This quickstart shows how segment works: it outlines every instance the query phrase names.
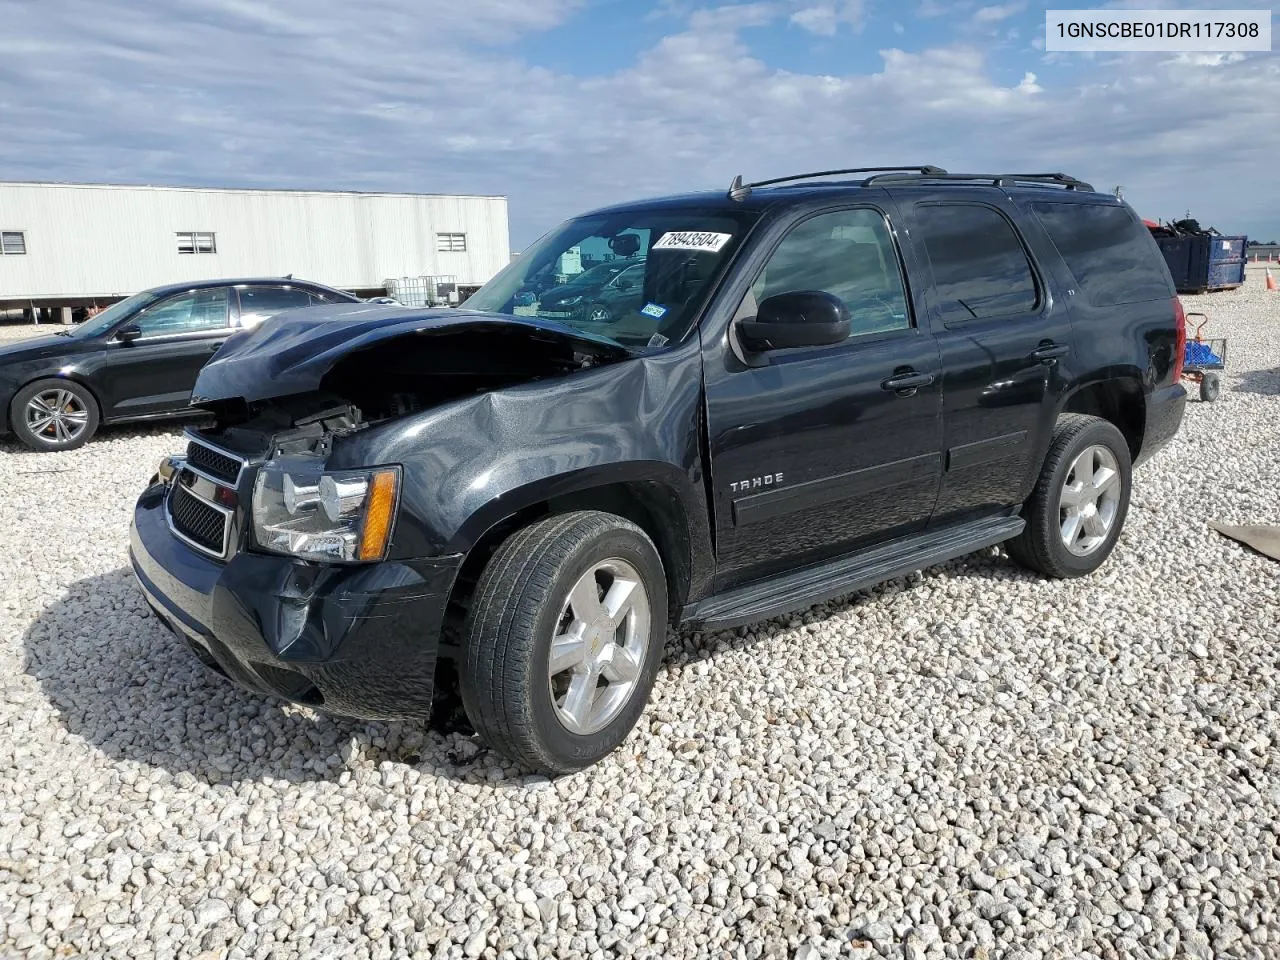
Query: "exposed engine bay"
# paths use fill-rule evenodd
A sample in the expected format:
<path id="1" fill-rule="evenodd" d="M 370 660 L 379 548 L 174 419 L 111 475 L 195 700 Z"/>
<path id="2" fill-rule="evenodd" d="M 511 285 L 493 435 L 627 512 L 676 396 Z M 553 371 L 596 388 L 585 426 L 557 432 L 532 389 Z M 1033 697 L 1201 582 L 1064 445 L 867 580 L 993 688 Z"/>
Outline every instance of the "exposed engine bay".
<path id="1" fill-rule="evenodd" d="M 331 348 L 301 357 L 301 367 L 312 367 L 314 389 L 271 397 L 247 399 L 239 394 L 218 398 L 220 366 L 241 363 L 235 380 L 263 368 L 262 376 L 280 368 L 279 361 L 301 353 L 295 344 L 282 354 L 270 352 L 271 337 L 252 353 L 241 350 L 225 358 L 219 356 L 202 371 L 193 403 L 215 415 L 215 424 L 200 431 L 219 445 L 248 457 L 304 452 L 322 454 L 334 440 L 379 423 L 408 416 L 453 400 L 516 385 L 559 377 L 629 356 L 625 349 L 521 323 L 520 322 L 457 323 L 357 339 L 349 353 Z M 293 386 L 301 385 L 299 377 L 280 378 Z M 321 371 L 321 359 L 332 361 Z"/>

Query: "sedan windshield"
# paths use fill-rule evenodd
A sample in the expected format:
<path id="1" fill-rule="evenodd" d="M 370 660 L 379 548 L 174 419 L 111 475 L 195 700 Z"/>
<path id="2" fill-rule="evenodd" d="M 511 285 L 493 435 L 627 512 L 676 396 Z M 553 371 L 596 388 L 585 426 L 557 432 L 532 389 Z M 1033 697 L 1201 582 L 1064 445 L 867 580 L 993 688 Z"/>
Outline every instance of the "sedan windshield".
<path id="1" fill-rule="evenodd" d="M 570 221 L 541 239 L 464 303 L 465 309 L 532 317 L 555 322 L 635 348 L 656 347 L 682 339 L 693 326 L 713 284 L 758 215 L 751 211 L 663 207 L 591 215 Z"/>
<path id="2" fill-rule="evenodd" d="M 112 305 L 97 315 L 81 323 L 74 331 L 72 336 L 90 338 L 105 332 L 122 319 L 156 299 L 156 293 L 144 291 Z"/>

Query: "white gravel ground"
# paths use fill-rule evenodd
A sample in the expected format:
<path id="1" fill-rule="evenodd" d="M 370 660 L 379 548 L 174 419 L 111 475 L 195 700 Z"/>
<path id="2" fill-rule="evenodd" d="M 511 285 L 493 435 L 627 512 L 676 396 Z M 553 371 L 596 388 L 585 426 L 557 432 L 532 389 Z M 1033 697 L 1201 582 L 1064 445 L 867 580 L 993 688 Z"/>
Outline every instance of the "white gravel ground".
<path id="1" fill-rule="evenodd" d="M 1219 403 L 1190 405 L 1180 438 L 1139 473 L 1127 530 L 1113 559 L 1093 578 L 1069 583 L 1038 582 L 992 551 L 751 631 L 674 637 L 646 719 L 620 752 L 598 767 L 556 783 L 523 775 L 460 735 L 330 719 L 244 693 L 206 673 L 148 614 L 126 567 L 126 530 L 132 502 L 160 455 L 178 446 L 173 430 L 110 430 L 81 452 L 34 456 L 0 441 L 0 507 L 6 548 L 0 579 L 0 957 L 776 957 L 1277 957 L 1280 941 L 1280 568 L 1209 531 L 1207 520 L 1280 523 L 1280 299 L 1254 279 L 1244 291 L 1191 299 L 1231 341 L 1232 373 Z"/>

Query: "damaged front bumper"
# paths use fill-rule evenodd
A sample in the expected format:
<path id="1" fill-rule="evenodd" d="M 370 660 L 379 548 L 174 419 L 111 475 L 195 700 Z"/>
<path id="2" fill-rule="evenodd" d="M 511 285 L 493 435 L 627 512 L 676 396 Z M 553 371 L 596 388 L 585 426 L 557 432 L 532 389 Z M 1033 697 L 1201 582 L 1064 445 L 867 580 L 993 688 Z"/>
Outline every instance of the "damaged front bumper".
<path id="1" fill-rule="evenodd" d="M 370 719 L 426 718 L 430 714 L 435 670 L 448 598 L 463 558 L 459 556 L 348 566 L 329 565 L 245 551 L 235 552 L 224 562 L 206 555 L 176 536 L 166 521 L 165 500 L 169 487 L 156 482 L 136 502 L 129 553 L 135 575 L 152 609 L 207 665 L 246 688 L 344 715 Z"/>

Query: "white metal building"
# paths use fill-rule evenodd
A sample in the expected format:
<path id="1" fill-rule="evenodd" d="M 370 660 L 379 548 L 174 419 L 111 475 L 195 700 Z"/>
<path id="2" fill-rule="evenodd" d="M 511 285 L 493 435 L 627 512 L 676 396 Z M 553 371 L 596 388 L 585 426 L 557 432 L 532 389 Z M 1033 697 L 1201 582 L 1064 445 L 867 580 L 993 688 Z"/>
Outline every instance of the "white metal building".
<path id="1" fill-rule="evenodd" d="M 460 287 L 483 284 L 510 260 L 506 198 L 501 197 L 0 182 L 0 308 L 75 306 L 106 302 L 159 284 L 207 278 L 288 275 L 366 294 L 383 291 L 387 279 L 412 276 L 453 276 Z"/>

